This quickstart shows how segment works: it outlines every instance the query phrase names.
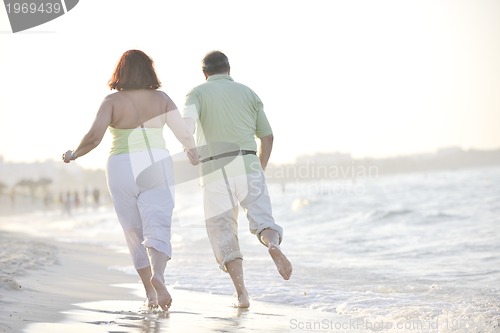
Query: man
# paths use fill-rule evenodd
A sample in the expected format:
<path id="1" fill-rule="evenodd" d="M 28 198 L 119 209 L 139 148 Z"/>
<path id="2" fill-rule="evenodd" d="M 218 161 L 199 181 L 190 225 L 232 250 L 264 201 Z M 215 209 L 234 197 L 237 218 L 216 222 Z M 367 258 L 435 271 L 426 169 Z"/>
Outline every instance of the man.
<path id="1" fill-rule="evenodd" d="M 245 209 L 251 230 L 266 247 L 280 274 L 286 281 L 291 277 L 292 265 L 280 249 L 283 233 L 282 228 L 274 222 L 271 205 L 264 177 L 264 172 L 272 150 L 273 138 L 272 130 L 264 112 L 262 103 L 258 96 L 247 86 L 234 82 L 230 75 L 230 66 L 227 56 L 218 50 L 207 54 L 202 61 L 202 69 L 207 81 L 193 89 L 186 96 L 184 117 L 189 128 L 196 133 L 197 143 L 201 156 L 205 219 L 207 232 L 217 261 L 223 271 L 228 272 L 232 280 L 238 296 L 238 307 L 245 308 L 250 305 L 243 278 L 242 255 L 239 248 L 237 228 L 238 203 Z M 258 157 L 255 137 L 260 138 L 260 147 Z"/>

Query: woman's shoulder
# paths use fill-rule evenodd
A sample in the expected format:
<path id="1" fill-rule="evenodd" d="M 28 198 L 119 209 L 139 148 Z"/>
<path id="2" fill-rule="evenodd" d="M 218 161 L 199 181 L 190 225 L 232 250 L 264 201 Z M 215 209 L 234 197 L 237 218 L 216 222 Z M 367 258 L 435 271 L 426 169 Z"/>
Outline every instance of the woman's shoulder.
<path id="1" fill-rule="evenodd" d="M 164 91 L 160 90 L 156 90 L 156 92 L 163 102 L 166 102 L 168 105 L 173 104 L 174 104 L 173 101 L 169 95 Z"/>
<path id="2" fill-rule="evenodd" d="M 104 101 L 111 102 L 115 101 L 116 100 L 121 98 L 121 93 L 119 90 L 118 92 L 114 92 L 105 96 Z"/>
<path id="3" fill-rule="evenodd" d="M 170 99 L 169 95 L 166 92 L 162 90 L 155 90 L 155 93 L 162 98 Z"/>
<path id="4" fill-rule="evenodd" d="M 159 90 L 140 90 L 135 91 L 118 91 L 110 94 L 105 97 L 103 103 L 110 103 L 116 106 L 127 105 L 130 101 L 134 101 L 139 104 L 143 101 L 147 100 L 151 103 L 170 104 L 172 101 L 166 92 Z"/>

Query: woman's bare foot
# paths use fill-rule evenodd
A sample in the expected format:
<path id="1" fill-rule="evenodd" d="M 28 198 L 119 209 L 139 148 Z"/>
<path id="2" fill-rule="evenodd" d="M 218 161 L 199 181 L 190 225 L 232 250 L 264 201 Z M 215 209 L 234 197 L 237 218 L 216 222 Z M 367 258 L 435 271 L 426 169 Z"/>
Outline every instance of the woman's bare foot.
<path id="1" fill-rule="evenodd" d="M 272 258 L 278 270 L 278 271 L 283 278 L 285 280 L 289 280 L 291 276 L 292 272 L 292 266 L 290 262 L 287 258 L 282 252 L 279 246 L 275 244 L 270 244 L 268 250 L 268 251 Z"/>
<path id="2" fill-rule="evenodd" d="M 167 289 L 164 283 L 161 279 L 158 279 L 153 276 L 151 279 L 152 284 L 155 289 L 157 297 L 157 302 L 158 306 L 160 306 L 163 311 L 167 311 L 171 305 L 172 301 L 172 298 Z"/>
<path id="3" fill-rule="evenodd" d="M 138 269 L 137 271 L 143 283 L 146 294 L 147 299 L 145 300 L 144 305 L 150 309 L 154 309 L 158 308 L 158 305 L 156 292 L 151 282 L 152 273 L 151 268 L 150 266 L 149 266 L 142 269 Z"/>
<path id="4" fill-rule="evenodd" d="M 156 292 L 153 288 L 152 290 L 146 292 L 147 300 L 146 298 L 145 305 L 150 309 L 154 309 L 158 308 L 158 302 Z"/>

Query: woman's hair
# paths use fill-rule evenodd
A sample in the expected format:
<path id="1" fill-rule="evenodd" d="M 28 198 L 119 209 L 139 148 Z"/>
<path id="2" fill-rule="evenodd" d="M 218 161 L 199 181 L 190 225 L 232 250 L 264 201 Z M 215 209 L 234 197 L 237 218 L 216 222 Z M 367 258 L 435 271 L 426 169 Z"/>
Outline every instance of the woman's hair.
<path id="1" fill-rule="evenodd" d="M 143 52 L 139 50 L 127 50 L 121 57 L 108 83 L 110 89 L 115 89 L 119 91 L 133 89 L 157 89 L 161 86 L 161 82 L 159 81 L 154 69 L 153 60 Z"/>
<path id="2" fill-rule="evenodd" d="M 205 55 L 202 61 L 202 70 L 208 75 L 221 74 L 228 73 L 230 69 L 229 62 L 227 56 L 223 53 L 219 51 L 212 51 Z"/>

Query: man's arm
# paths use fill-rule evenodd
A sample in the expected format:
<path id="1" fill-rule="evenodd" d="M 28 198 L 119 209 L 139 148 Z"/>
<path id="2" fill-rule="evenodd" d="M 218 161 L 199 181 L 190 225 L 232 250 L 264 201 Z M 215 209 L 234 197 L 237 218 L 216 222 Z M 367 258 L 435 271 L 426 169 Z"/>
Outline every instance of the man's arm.
<path id="1" fill-rule="evenodd" d="M 184 120 L 188 129 L 188 131 L 192 134 L 194 134 L 195 130 L 195 120 L 191 118 L 184 118 Z"/>
<path id="2" fill-rule="evenodd" d="M 273 141 L 274 139 L 273 134 L 271 134 L 260 138 L 260 142 L 259 157 L 262 168 L 263 168 L 264 171 L 268 163 L 271 153 L 273 145 Z"/>

